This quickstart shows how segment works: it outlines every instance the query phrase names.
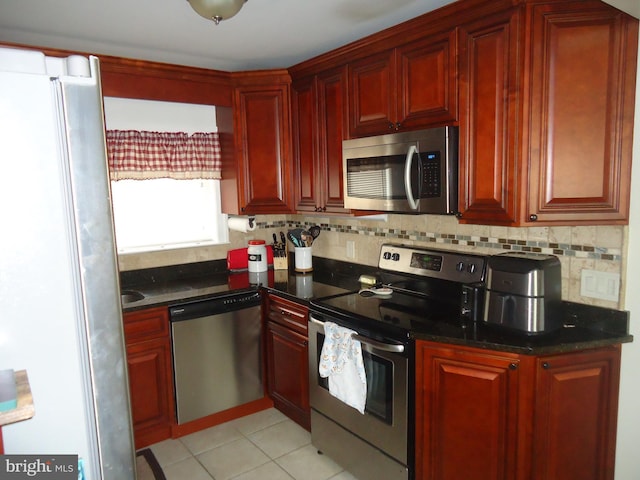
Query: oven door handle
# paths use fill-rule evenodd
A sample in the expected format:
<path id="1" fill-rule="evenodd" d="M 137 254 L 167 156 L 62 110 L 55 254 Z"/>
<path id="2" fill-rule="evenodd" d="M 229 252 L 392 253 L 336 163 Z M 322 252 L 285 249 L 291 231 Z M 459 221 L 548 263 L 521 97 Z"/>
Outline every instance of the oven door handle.
<path id="1" fill-rule="evenodd" d="M 405 349 L 404 345 L 400 344 L 391 344 L 385 343 L 365 337 L 359 335 L 357 332 L 351 337 L 355 340 L 357 340 L 363 344 L 370 346 L 377 349 L 381 351 L 399 353 L 403 353 Z M 317 319 L 310 315 L 310 322 L 320 326 L 324 327 L 324 322 Z"/>

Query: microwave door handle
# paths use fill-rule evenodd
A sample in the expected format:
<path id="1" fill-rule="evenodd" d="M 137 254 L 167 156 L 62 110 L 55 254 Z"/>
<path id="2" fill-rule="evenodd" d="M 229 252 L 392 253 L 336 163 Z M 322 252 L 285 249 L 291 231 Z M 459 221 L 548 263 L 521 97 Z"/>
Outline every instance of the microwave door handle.
<path id="1" fill-rule="evenodd" d="M 418 209 L 418 205 L 417 201 L 413 198 L 413 194 L 411 184 L 411 168 L 413 156 L 415 154 L 418 152 L 416 145 L 411 145 L 408 150 L 405 163 L 405 188 L 407 200 L 411 209 L 416 210 Z"/>

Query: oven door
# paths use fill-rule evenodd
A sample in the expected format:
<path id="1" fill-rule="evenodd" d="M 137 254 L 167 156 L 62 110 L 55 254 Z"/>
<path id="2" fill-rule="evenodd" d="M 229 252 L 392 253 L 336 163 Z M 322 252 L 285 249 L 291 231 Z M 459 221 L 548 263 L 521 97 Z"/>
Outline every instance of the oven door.
<path id="1" fill-rule="evenodd" d="M 319 376 L 319 359 L 324 341 L 324 320 L 340 323 L 333 319 L 312 313 L 309 322 L 309 364 L 310 402 L 312 409 L 318 412 L 346 430 L 379 449 L 405 466 L 408 462 L 408 432 L 407 428 L 408 408 L 408 354 L 401 344 L 386 344 L 360 336 L 356 338 L 361 342 L 367 380 L 367 396 L 364 415 L 331 395 L 328 389 L 328 380 Z M 312 424 L 312 437 L 314 433 Z"/>

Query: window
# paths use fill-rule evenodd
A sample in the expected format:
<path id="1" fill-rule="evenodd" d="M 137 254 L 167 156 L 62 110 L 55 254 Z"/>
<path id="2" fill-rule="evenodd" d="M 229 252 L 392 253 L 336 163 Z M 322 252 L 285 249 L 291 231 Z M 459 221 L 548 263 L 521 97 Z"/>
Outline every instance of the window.
<path id="1" fill-rule="evenodd" d="M 188 180 L 155 179 L 151 180 L 123 180 L 112 182 L 112 195 L 118 253 L 128 253 L 217 244 L 228 242 L 228 232 L 226 228 L 226 216 L 220 213 L 220 193 L 218 180 Z"/>
<path id="2" fill-rule="evenodd" d="M 226 227 L 226 215 L 221 213 L 219 180 L 175 180 L 162 178 L 147 180 L 120 180 L 111 182 L 117 248 L 119 253 L 128 253 L 217 244 L 228 242 L 228 231 Z M 111 130 L 174 131 L 187 133 L 216 131 L 215 116 L 215 106 L 197 105 L 104 97 L 106 127 Z"/>

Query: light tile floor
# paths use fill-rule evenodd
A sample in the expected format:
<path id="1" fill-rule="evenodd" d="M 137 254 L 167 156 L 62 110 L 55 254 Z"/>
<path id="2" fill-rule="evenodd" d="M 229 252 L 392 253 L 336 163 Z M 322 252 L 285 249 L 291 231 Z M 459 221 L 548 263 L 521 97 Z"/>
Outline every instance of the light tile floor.
<path id="1" fill-rule="evenodd" d="M 311 443 L 310 433 L 275 409 L 269 409 L 176 439 L 170 439 L 150 446 L 163 470 L 168 480 L 319 480 L 358 480 L 324 455 L 319 455 Z"/>

